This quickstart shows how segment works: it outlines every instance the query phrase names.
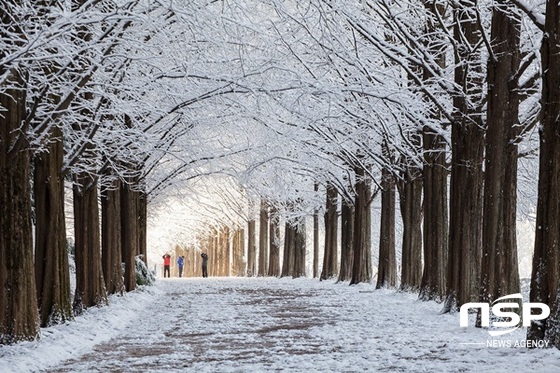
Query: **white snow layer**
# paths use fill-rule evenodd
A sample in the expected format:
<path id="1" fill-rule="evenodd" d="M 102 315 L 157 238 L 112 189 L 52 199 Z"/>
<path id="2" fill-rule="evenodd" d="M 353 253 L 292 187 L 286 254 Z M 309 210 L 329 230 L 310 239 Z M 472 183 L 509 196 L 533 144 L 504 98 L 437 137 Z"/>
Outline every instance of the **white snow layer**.
<path id="1" fill-rule="evenodd" d="M 310 279 L 241 278 L 160 279 L 154 287 L 141 289 L 123 296 L 111 296 L 109 307 L 92 308 L 72 322 L 43 329 L 41 340 L 0 347 L 0 372 L 105 372 L 109 371 L 130 372 L 359 372 L 560 372 L 560 351 L 554 348 L 542 349 L 524 349 L 526 331 L 522 328 L 506 336 L 492 338 L 486 329 L 459 327 L 459 313 L 440 315 L 441 304 L 419 301 L 416 294 L 400 293 L 390 290 L 375 290 L 373 285 L 363 284 L 354 286 Z"/>

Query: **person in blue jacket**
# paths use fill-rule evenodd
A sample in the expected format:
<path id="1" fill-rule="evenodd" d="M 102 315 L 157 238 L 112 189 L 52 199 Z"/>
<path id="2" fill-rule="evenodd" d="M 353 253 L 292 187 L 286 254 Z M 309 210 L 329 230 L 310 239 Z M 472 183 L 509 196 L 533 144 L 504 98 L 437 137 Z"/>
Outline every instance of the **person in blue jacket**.
<path id="1" fill-rule="evenodd" d="M 179 277 L 182 277 L 183 270 L 184 264 L 184 256 L 179 256 L 177 260 L 177 262 L 179 273 Z"/>

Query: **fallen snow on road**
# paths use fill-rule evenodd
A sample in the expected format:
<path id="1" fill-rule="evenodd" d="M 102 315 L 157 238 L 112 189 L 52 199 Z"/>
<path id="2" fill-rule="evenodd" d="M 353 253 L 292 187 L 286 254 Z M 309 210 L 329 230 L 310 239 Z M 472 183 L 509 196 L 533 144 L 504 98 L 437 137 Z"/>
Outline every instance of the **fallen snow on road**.
<path id="1" fill-rule="evenodd" d="M 528 349 L 521 347 L 525 342 L 525 329 L 520 329 L 504 337 L 492 338 L 485 329 L 459 328 L 459 314 L 440 315 L 441 304 L 418 301 L 417 295 L 386 290 L 376 290 L 369 283 L 353 286 L 309 279 L 241 278 L 159 279 L 155 287 L 111 299 L 111 306 L 89 310 L 73 322 L 42 330 L 42 340 L 0 348 L 0 372 L 16 372 L 37 371 L 60 372 L 124 371 L 129 372 L 256 372 L 271 371 L 294 372 L 510 372 L 560 372 L 560 352 L 556 349 Z"/>

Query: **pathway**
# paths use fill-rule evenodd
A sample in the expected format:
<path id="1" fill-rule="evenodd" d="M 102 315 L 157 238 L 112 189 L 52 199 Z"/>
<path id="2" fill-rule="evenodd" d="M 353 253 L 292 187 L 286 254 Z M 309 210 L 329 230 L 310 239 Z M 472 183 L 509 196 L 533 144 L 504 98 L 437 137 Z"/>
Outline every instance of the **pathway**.
<path id="1" fill-rule="evenodd" d="M 106 342 L 97 345 L 90 352 L 45 371 L 52 372 L 281 372 L 372 372 L 493 371 L 525 371 L 560 372 L 560 353 L 554 349 L 539 351 L 510 348 L 491 348 L 466 344 L 484 342 L 488 339 L 485 331 L 474 328 L 461 329 L 458 325 L 458 315 L 439 315 L 439 304 L 417 301 L 415 295 L 385 290 L 376 291 L 371 285 L 351 286 L 307 279 L 263 279 L 211 278 L 207 279 L 172 279 L 158 281 L 158 298 L 139 313 L 140 317 L 130 322 L 120 334 Z M 522 338 L 521 333 L 510 338 Z"/>

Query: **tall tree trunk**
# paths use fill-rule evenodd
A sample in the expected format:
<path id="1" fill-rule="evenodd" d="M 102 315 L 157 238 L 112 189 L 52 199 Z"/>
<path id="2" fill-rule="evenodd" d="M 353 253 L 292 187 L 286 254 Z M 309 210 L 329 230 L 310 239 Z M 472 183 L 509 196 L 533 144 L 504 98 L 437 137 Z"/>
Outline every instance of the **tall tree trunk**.
<path id="1" fill-rule="evenodd" d="M 324 220 L 325 222 L 325 241 L 323 261 L 323 266 L 320 279 L 323 280 L 335 277 L 337 276 L 338 268 L 338 213 L 337 209 L 338 205 L 338 193 L 334 186 L 328 184 L 326 190 L 326 204 Z"/>
<path id="2" fill-rule="evenodd" d="M 447 295 L 443 312 L 458 310 L 462 304 L 477 301 L 479 294 L 479 286 L 482 245 L 482 211 L 483 174 L 482 167 L 484 152 L 484 131 L 482 119 L 483 94 L 482 65 L 480 53 L 481 37 L 476 14 L 477 10 L 471 1 L 463 1 L 454 11 L 455 24 L 454 31 L 456 41 L 459 46 L 456 58 L 455 79 L 456 85 L 462 87 L 462 95 L 456 95 L 453 100 L 455 121 L 452 125 L 452 158 L 450 188 L 450 216 L 447 279 Z"/>
<path id="3" fill-rule="evenodd" d="M 542 72 L 542 93 L 541 97 L 542 117 L 540 131 L 540 148 L 538 194 L 535 244 L 531 282 L 530 301 L 546 303 L 550 308 L 550 317 L 543 323 L 533 322 L 528 332 L 527 339 L 538 340 L 547 340 L 560 350 L 560 201 L 558 197 L 560 193 L 560 103 L 558 99 L 560 95 L 560 49 L 560 10 L 557 1 L 547 0 L 546 11 L 545 31 L 541 47 Z"/>
<path id="4" fill-rule="evenodd" d="M 371 188 L 364 169 L 360 167 L 355 167 L 356 181 L 356 192 L 354 204 L 354 225 L 353 248 L 353 264 L 350 285 L 363 282 L 370 283 L 372 276 L 371 251 L 371 192 Z"/>
<path id="5" fill-rule="evenodd" d="M 383 166 L 382 172 L 381 191 L 381 217 L 380 232 L 379 255 L 378 275 L 376 287 L 377 289 L 385 287 L 395 288 L 396 284 L 397 276 L 395 245 L 395 183 L 394 178 L 390 170 Z"/>
<path id="6" fill-rule="evenodd" d="M 213 277 L 218 276 L 218 250 L 219 246 L 217 230 L 213 228 L 211 233 L 210 240 L 210 248 L 211 246 L 209 257 L 209 266 L 208 270 L 209 272 L 209 276 Z"/>
<path id="7" fill-rule="evenodd" d="M 314 209 L 313 218 L 313 278 L 319 277 L 319 252 L 320 248 L 319 241 L 320 241 L 319 234 L 319 213 L 318 209 Z M 317 193 L 319 189 L 319 184 L 315 182 L 314 187 L 314 191 Z"/>
<path id="8" fill-rule="evenodd" d="M 68 257 L 64 208 L 64 179 L 62 174 L 63 152 L 62 132 L 56 127 L 51 134 L 47 152 L 43 152 L 37 155 L 34 160 L 34 195 L 36 224 L 35 225 L 35 275 L 37 291 L 37 299 L 39 307 L 40 325 L 44 327 L 64 322 L 73 318 Z"/>
<path id="9" fill-rule="evenodd" d="M 216 227 L 214 232 L 215 242 L 215 256 L 216 260 L 214 264 L 215 268 L 214 276 L 223 276 L 224 268 L 223 264 L 224 260 L 224 254 L 222 250 L 222 245 L 223 245 L 221 232 L 222 228 L 221 226 Z"/>
<path id="10" fill-rule="evenodd" d="M 122 254 L 122 261 L 124 264 L 124 283 L 126 291 L 131 291 L 135 289 L 137 285 L 136 280 L 135 262 L 138 248 L 138 211 L 137 194 L 133 189 L 134 181 L 132 178 L 121 184 L 121 234 L 122 242 L 121 246 Z"/>
<path id="11" fill-rule="evenodd" d="M 256 275 L 256 250 L 257 252 L 256 245 L 256 222 L 252 217 L 248 223 L 248 252 L 247 259 L 247 276 L 252 277 Z"/>
<path id="12" fill-rule="evenodd" d="M 354 224 L 354 207 L 351 201 L 347 201 L 344 197 L 342 200 L 341 215 L 341 249 L 340 268 L 338 281 L 350 281 L 351 279 L 353 258 L 353 246 Z"/>
<path id="13" fill-rule="evenodd" d="M 107 297 L 101 263 L 101 253 L 100 230 L 97 179 L 85 173 L 76 175 L 73 189 L 74 209 L 74 217 L 76 276 L 76 287 L 73 305 L 75 313 L 80 314 L 84 308 L 107 304 Z"/>
<path id="14" fill-rule="evenodd" d="M 291 276 L 293 275 L 295 243 L 295 228 L 288 222 L 286 222 L 285 227 L 284 243 L 283 262 L 281 274 L 281 277 Z"/>
<path id="15" fill-rule="evenodd" d="M 424 128 L 424 153 L 425 163 L 423 171 L 424 200 L 423 204 L 424 212 L 424 235 L 423 239 L 424 259 L 424 266 L 420 290 L 420 300 L 442 300 L 445 292 L 445 278 L 446 273 L 448 228 L 447 203 L 447 174 L 445 162 L 445 140 L 441 135 L 434 133 L 430 128 Z"/>
<path id="16" fill-rule="evenodd" d="M 424 254 L 424 265 L 419 298 L 423 300 L 442 300 L 445 293 L 445 285 L 448 239 L 447 185 L 446 154 L 446 141 L 439 131 L 424 125 L 423 132 L 424 167 L 423 174 L 424 200 L 423 204 L 424 212 L 423 246 Z M 425 43 L 428 52 L 440 66 L 445 67 L 445 46 L 437 37 L 439 25 L 438 18 L 444 16 L 445 10 L 442 4 L 431 1 L 423 1 L 430 15 L 426 19 Z M 427 84 L 432 84 L 434 77 L 430 71 L 426 69 L 423 72 L 423 78 Z M 438 121 L 440 115 L 439 111 L 435 110 L 430 115 Z"/>
<path id="17" fill-rule="evenodd" d="M 125 289 L 124 287 L 123 274 L 121 262 L 122 257 L 121 214 L 121 181 L 117 179 L 108 181 L 102 183 L 101 197 L 102 233 L 102 265 L 106 288 L 108 294 L 122 293 Z"/>
<path id="18" fill-rule="evenodd" d="M 268 271 L 268 275 L 271 276 L 278 277 L 280 274 L 280 249 L 281 245 L 280 228 L 280 220 L 276 207 L 271 209 L 269 224 L 270 224 L 269 231 L 270 229 L 270 251 Z"/>
<path id="19" fill-rule="evenodd" d="M 297 224 L 294 228 L 294 236 L 293 257 L 294 257 L 293 264 L 292 278 L 305 277 L 306 275 L 306 227 L 305 220 L 303 217 Z"/>
<path id="20" fill-rule="evenodd" d="M 268 259 L 269 231 L 268 233 L 269 225 L 269 220 L 268 205 L 265 200 L 262 200 L 260 210 L 259 235 L 259 257 L 258 276 L 266 276 L 268 272 Z"/>
<path id="21" fill-rule="evenodd" d="M 221 250 L 223 254 L 222 257 L 223 261 L 222 270 L 222 276 L 229 277 L 231 274 L 230 246 L 229 244 L 230 240 L 230 230 L 228 226 L 223 226 L 221 230 L 221 235 L 220 233 L 221 241 Z"/>
<path id="22" fill-rule="evenodd" d="M 397 184 L 399 188 L 399 201 L 403 227 L 401 271 L 401 282 L 400 289 L 404 291 L 416 291 L 420 288 L 422 276 L 422 218 L 423 214 L 422 207 L 422 191 L 423 187 L 422 176 L 422 171 L 416 166 L 411 164 L 405 163 L 403 172 L 401 178 L 402 181 Z"/>
<path id="23" fill-rule="evenodd" d="M 8 74 L 6 83 L 13 87 L 0 89 L 0 107 L 5 109 L 0 116 L 0 204 L 2 211 L 0 218 L 0 344 L 9 344 L 37 338 L 39 334 L 36 289 L 33 261 L 33 249 L 31 215 L 30 156 L 26 141 L 21 137 L 25 133 L 20 126 L 24 122 L 26 113 L 25 81 L 20 72 L 15 70 L 8 73 L 0 67 L 0 75 Z M 13 21 L 11 17 L 1 14 L 2 27 Z"/>
<path id="24" fill-rule="evenodd" d="M 245 276 L 245 268 L 243 258 L 244 258 L 245 238 L 245 230 L 240 228 L 235 231 L 232 248 L 233 262 L 233 274 L 236 276 Z"/>
<path id="25" fill-rule="evenodd" d="M 148 197 L 145 191 L 144 185 L 142 182 L 140 185 L 141 189 L 137 192 L 138 194 L 138 201 L 137 199 L 138 207 L 138 254 L 147 266 L 147 213 Z"/>
<path id="26" fill-rule="evenodd" d="M 517 147 L 514 141 L 518 124 L 519 101 L 517 83 L 513 78 L 517 72 L 520 60 L 520 53 L 519 49 L 521 21 L 514 5 L 509 5 L 508 1 L 498 1 L 493 10 L 491 31 L 492 51 L 488 64 L 488 103 L 485 172 L 484 176 L 483 245 L 480 290 L 480 301 L 490 303 L 501 296 L 520 292 L 520 287 L 516 241 L 516 202 L 517 172 Z"/>

